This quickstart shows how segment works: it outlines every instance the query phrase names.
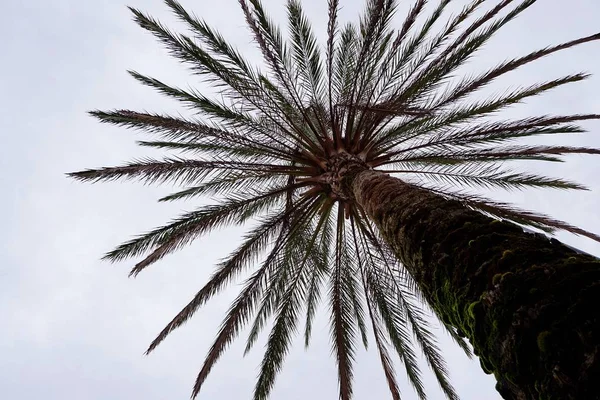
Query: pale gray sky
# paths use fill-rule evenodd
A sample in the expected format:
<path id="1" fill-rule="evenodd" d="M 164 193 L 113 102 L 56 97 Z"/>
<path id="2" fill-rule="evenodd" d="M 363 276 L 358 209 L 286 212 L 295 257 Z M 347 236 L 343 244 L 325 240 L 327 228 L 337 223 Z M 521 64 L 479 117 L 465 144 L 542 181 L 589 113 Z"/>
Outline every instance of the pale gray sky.
<path id="1" fill-rule="evenodd" d="M 192 204 L 158 204 L 154 201 L 172 188 L 119 183 L 90 186 L 67 181 L 64 172 L 118 163 L 142 154 L 132 143 L 139 134 L 99 124 L 84 113 L 91 109 L 122 108 L 176 111 L 178 106 L 134 82 L 124 71 L 134 69 L 171 83 L 197 85 L 196 80 L 167 55 L 153 38 L 132 23 L 125 4 L 136 6 L 170 23 L 174 21 L 160 0 L 108 0 L 104 1 L 32 0 L 24 2 L 3 2 L 0 17 L 0 35 L 3 39 L 0 65 L 1 179 L 0 209 L 4 211 L 0 242 L 0 394 L 5 399 L 72 399 L 151 400 L 188 398 L 194 379 L 236 288 L 208 304 L 192 321 L 171 336 L 151 357 L 141 356 L 151 339 L 207 279 L 214 263 L 236 244 L 240 231 L 234 229 L 217 232 L 152 267 L 135 279 L 126 279 L 130 262 L 114 266 L 98 261 L 100 255 L 117 243 L 167 220 Z M 599 31 L 600 4 L 595 0 L 541 0 L 517 20 L 507 26 L 472 62 L 470 69 L 482 69 L 508 57 Z M 515 73 L 491 88 L 528 83 L 582 70 L 598 74 L 585 83 L 563 88 L 511 111 L 512 115 L 600 111 L 600 44 L 595 43 L 562 53 Z M 568 164 L 545 166 L 544 171 L 586 182 L 594 190 L 585 193 L 533 191 L 506 194 L 502 197 L 600 233 L 600 163 L 589 156 L 570 157 Z M 311 349 L 306 352 L 298 339 L 273 392 L 273 399 L 336 399 L 337 389 L 334 362 L 330 355 L 327 317 L 321 313 Z M 261 345 L 243 359 L 243 340 L 231 347 L 213 372 L 201 394 L 200 399 L 250 399 L 261 354 Z M 441 340 L 455 385 L 463 400 L 498 400 L 493 379 L 482 373 L 477 362 L 468 360 L 442 333 Z M 246 54 L 255 54 L 235 0 L 182 0 L 183 4 L 210 22 Z M 389 399 L 377 355 L 359 351 L 355 374 L 356 399 Z M 318 32 L 325 32 L 326 0 L 302 1 Z M 591 134 L 566 138 L 570 143 L 600 146 L 600 123 L 589 123 Z M 569 235 L 560 235 L 561 240 L 595 254 L 600 254 L 600 244 Z M 356 0 L 342 0 L 342 20 L 355 19 L 364 2 Z M 283 0 L 263 1 L 278 21 L 283 21 Z M 430 400 L 444 398 L 428 375 Z M 404 399 L 417 398 L 402 378 Z M 455 0 L 457 8 L 465 1 Z"/>

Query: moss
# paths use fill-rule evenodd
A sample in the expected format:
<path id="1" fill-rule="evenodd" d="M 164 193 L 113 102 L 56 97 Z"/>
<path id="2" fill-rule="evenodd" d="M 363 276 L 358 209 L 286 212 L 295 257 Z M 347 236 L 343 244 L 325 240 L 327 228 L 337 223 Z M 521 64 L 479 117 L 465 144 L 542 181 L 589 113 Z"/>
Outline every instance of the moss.
<path id="1" fill-rule="evenodd" d="M 475 301 L 469 305 L 467 310 L 469 317 L 474 319 L 476 318 L 477 308 L 478 307 L 481 305 L 480 301 Z"/>
<path id="2" fill-rule="evenodd" d="M 492 284 L 494 285 L 498 285 L 500 283 L 501 279 L 501 278 L 503 274 L 499 273 L 497 274 L 495 274 L 492 279 Z"/>
<path id="3" fill-rule="evenodd" d="M 494 373 L 493 374 L 496 380 L 498 381 L 500 378 L 500 373 L 496 370 L 492 372 Z"/>
<path id="4" fill-rule="evenodd" d="M 494 371 L 494 369 L 487 363 L 483 357 L 481 358 L 480 359 L 480 365 L 484 373 L 488 374 L 488 375 L 493 373 Z"/>
<path id="5" fill-rule="evenodd" d="M 501 259 L 504 259 L 508 257 L 513 254 L 515 253 L 511 250 L 506 250 L 504 251 L 503 251 Z"/>
<path id="6" fill-rule="evenodd" d="M 492 279 L 492 283 L 493 285 L 497 285 L 501 283 L 503 281 L 508 278 L 512 275 L 515 275 L 511 272 L 506 272 L 504 273 L 499 273 L 494 275 Z"/>
<path id="7" fill-rule="evenodd" d="M 541 353 L 545 353 L 547 351 L 548 347 L 549 339 L 551 335 L 552 334 L 548 331 L 544 331 L 537 335 L 537 344 L 538 348 Z"/>
<path id="8" fill-rule="evenodd" d="M 516 385 L 516 381 L 515 377 L 511 374 L 508 373 L 504 375 L 504 379 L 510 383 L 514 385 Z"/>

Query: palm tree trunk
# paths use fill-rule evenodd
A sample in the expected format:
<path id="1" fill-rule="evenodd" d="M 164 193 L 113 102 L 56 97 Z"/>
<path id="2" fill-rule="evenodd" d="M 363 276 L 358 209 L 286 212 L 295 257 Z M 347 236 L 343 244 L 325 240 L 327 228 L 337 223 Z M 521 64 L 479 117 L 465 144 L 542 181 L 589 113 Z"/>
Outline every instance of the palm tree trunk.
<path id="1" fill-rule="evenodd" d="M 384 238 L 415 279 L 432 307 L 461 334 L 470 340 L 484 370 L 495 375 L 498 381 L 496 388 L 505 399 L 583 400 L 600 398 L 600 260 L 588 255 L 579 253 L 553 239 L 525 232 L 519 226 L 493 219 L 453 201 L 403 182 L 386 174 L 360 168 L 344 177 L 344 188 L 363 208 L 379 228 Z"/>

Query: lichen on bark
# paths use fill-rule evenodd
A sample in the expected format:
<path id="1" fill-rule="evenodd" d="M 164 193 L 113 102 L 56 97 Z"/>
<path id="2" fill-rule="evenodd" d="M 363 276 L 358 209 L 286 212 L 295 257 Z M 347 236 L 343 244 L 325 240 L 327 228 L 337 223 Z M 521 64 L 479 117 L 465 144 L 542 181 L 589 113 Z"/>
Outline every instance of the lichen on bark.
<path id="1" fill-rule="evenodd" d="M 514 224 L 490 218 L 459 203 L 401 181 L 386 174 L 366 169 L 356 170 L 344 178 L 345 189 L 378 226 L 384 238 L 418 283 L 427 300 L 443 319 L 470 340 L 485 372 L 494 374 L 498 382 L 496 388 L 505 399 L 526 400 L 574 400 L 600 398 L 600 314 L 597 307 L 600 303 L 600 260 L 588 255 L 579 253 L 555 240 L 540 234 L 529 233 Z"/>

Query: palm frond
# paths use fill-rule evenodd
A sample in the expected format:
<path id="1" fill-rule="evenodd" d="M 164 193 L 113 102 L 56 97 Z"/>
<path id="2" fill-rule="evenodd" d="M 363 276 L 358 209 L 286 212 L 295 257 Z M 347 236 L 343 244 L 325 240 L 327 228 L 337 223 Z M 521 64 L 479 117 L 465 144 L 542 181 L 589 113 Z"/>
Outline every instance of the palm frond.
<path id="1" fill-rule="evenodd" d="M 338 22 L 337 18 L 339 5 L 339 0 L 328 0 L 328 15 L 327 34 L 326 53 L 328 96 L 328 103 L 331 123 L 335 125 L 336 121 L 333 103 L 333 69 L 335 54 L 335 41 L 338 31 Z"/>
<path id="2" fill-rule="evenodd" d="M 301 4 L 298 0 L 288 0 L 287 5 L 288 14 L 293 51 L 293 55 L 298 76 L 300 77 L 302 87 L 309 97 L 312 104 L 321 104 L 323 101 L 323 76 L 322 65 L 317 40 L 312 30 L 309 22 L 306 16 L 303 12 Z"/>
<path id="3" fill-rule="evenodd" d="M 350 106 L 348 112 L 345 137 L 347 148 L 358 141 L 357 135 L 360 130 L 363 115 L 358 113 L 354 105 L 363 104 L 369 105 L 367 99 L 371 97 L 369 89 L 375 87 L 377 82 L 377 72 L 379 64 L 386 54 L 386 49 L 392 38 L 392 33 L 388 28 L 398 4 L 395 0 L 367 0 L 365 13 L 361 19 L 359 28 L 361 33 L 360 49 L 356 63 L 362 67 L 356 70 L 352 79 L 352 88 L 348 102 Z"/>
<path id="4" fill-rule="evenodd" d="M 503 170 L 497 166 L 484 163 L 478 164 L 456 165 L 428 165 L 401 170 L 386 170 L 386 172 L 396 174 L 412 174 L 418 176 L 424 176 L 438 182 L 444 182 L 453 185 L 490 188 L 499 188 L 507 190 L 514 189 L 522 189 L 528 187 L 542 187 L 560 189 L 570 189 L 587 190 L 586 187 L 580 184 L 557 178 L 550 178 L 533 174 L 513 172 L 509 170 Z"/>
<path id="5" fill-rule="evenodd" d="M 258 297 L 264 284 L 264 278 L 278 249 L 276 246 L 258 271 L 253 274 L 247 282 L 244 288 L 234 302 L 222 324 L 219 332 L 214 342 L 207 355 L 202 368 L 196 379 L 192 393 L 192 397 L 196 397 L 212 368 L 228 345 L 237 335 L 248 320 L 257 302 Z"/>
<path id="6" fill-rule="evenodd" d="M 331 79 L 332 96 L 333 100 L 332 110 L 334 117 L 332 128 L 336 145 L 341 143 L 346 114 L 348 107 L 338 108 L 336 105 L 350 103 L 352 94 L 353 84 L 353 80 L 357 73 L 356 70 L 359 66 L 358 61 L 360 46 L 358 33 L 354 25 L 348 23 L 343 28 L 340 35 L 340 40 L 336 49 L 335 58 L 333 62 L 334 68 Z"/>
<path id="7" fill-rule="evenodd" d="M 394 400 L 400 400 L 400 393 L 395 374 L 394 367 L 389 355 L 388 348 L 389 344 L 383 332 L 382 323 L 380 316 L 374 312 L 375 305 L 368 296 L 366 301 L 368 313 L 371 323 L 372 329 L 382 366 L 391 395 Z M 367 289 L 368 285 L 365 275 L 365 265 L 362 260 L 359 243 L 360 242 L 357 231 L 354 215 L 351 219 L 351 227 L 354 249 L 356 252 L 356 257 L 363 287 Z"/>
<path id="8" fill-rule="evenodd" d="M 595 234 L 565 222 L 544 214 L 522 209 L 510 204 L 489 199 L 479 195 L 476 195 L 462 191 L 456 191 L 440 188 L 428 188 L 432 191 L 452 199 L 462 202 L 467 206 L 491 216 L 513 222 L 522 225 L 538 229 L 548 233 L 552 233 L 557 230 L 563 230 L 578 235 L 584 236 L 596 241 L 600 241 L 600 235 Z"/>
<path id="9" fill-rule="evenodd" d="M 166 255 L 186 245 L 207 231 L 234 223 L 241 224 L 256 214 L 276 204 L 288 191 L 297 188 L 296 184 L 281 187 L 249 197 L 234 199 L 218 205 L 206 207 L 199 211 L 189 213 L 177 219 L 170 224 L 157 229 L 123 244 L 106 255 L 105 260 L 116 261 L 138 255 L 154 247 L 152 252 L 134 266 L 130 275 L 134 276 L 151 264 L 162 258 Z"/>
<path id="10" fill-rule="evenodd" d="M 296 109 L 313 132 L 318 135 L 318 130 L 312 124 L 305 111 L 299 94 L 293 79 L 291 63 L 288 50 L 282 37 L 281 33 L 267 14 L 261 4 L 260 0 L 249 0 L 251 7 L 246 0 L 239 0 L 240 4 L 248 25 L 267 63 L 277 78 L 279 85 L 286 90 L 287 95 Z M 301 138 L 307 146 L 312 147 L 316 144 L 308 137 Z"/>
<path id="11" fill-rule="evenodd" d="M 422 136 L 440 129 L 447 129 L 456 125 L 469 123 L 498 112 L 506 107 L 517 104 L 527 98 L 539 95 L 545 92 L 570 83 L 582 81 L 589 76 L 585 74 L 573 74 L 565 77 L 515 90 L 503 95 L 493 97 L 454 109 L 450 109 L 441 115 L 418 117 L 403 123 L 381 135 L 373 147 L 377 147 L 376 154 L 384 153 L 412 139 Z M 412 130 L 416 128 L 417 132 Z"/>
<path id="12" fill-rule="evenodd" d="M 413 349 L 411 338 L 407 330 L 408 323 L 405 313 L 406 293 L 397 282 L 397 276 L 388 273 L 390 268 L 386 255 L 368 222 L 357 219 L 364 253 L 366 254 L 365 285 L 365 289 L 369 292 L 373 302 L 372 307 L 381 318 L 390 341 L 404 364 L 407 376 L 420 399 L 424 399 L 426 397 L 419 367 Z M 421 320 L 414 321 L 413 330 L 425 330 L 425 322 Z M 453 390 L 447 381 L 443 381 L 442 388 L 452 394 Z M 446 372 L 444 368 L 435 372 L 437 376 L 446 377 Z M 429 364 L 434 368 L 439 368 L 438 364 Z"/>
<path id="13" fill-rule="evenodd" d="M 253 173 L 270 172 L 276 175 L 297 174 L 302 172 L 301 167 L 290 167 L 278 164 L 224 161 L 207 161 L 195 159 L 167 158 L 160 160 L 145 158 L 120 166 L 86 170 L 69 174 L 69 176 L 78 180 L 95 182 L 104 181 L 112 181 L 120 179 L 137 179 L 147 183 L 158 183 L 173 182 L 186 184 L 199 182 L 215 171 L 223 170 L 238 171 L 247 171 Z"/>
<path id="14" fill-rule="evenodd" d="M 226 171 L 226 173 L 217 177 L 213 177 L 210 181 L 195 187 L 191 187 L 166 196 L 159 199 L 160 202 L 174 201 L 202 196 L 222 196 L 233 195 L 239 193 L 247 193 L 256 187 L 282 185 L 285 180 L 285 176 L 275 176 L 269 173 L 257 173 L 257 174 Z"/>
<path id="15" fill-rule="evenodd" d="M 299 106 L 298 99 L 294 102 L 285 95 L 277 84 L 272 83 L 268 77 L 260 73 L 254 71 L 242 55 L 229 45 L 222 36 L 212 29 L 203 21 L 191 15 L 176 1 L 168 0 L 167 3 L 178 17 L 187 23 L 196 33 L 201 41 L 205 43 L 211 51 L 221 57 L 228 67 L 232 68 L 236 78 L 243 77 L 243 81 L 235 87 L 238 92 L 255 107 L 262 111 L 265 116 L 285 131 L 284 127 L 273 117 L 278 114 L 282 115 L 290 126 L 286 133 L 297 138 L 301 130 L 297 122 L 298 113 L 295 106 Z M 282 46 L 282 42 L 279 32 L 271 26 L 271 33 L 275 38 L 275 42 Z M 266 15 L 261 10 L 263 23 L 269 24 Z M 313 51 L 311 57 L 313 61 L 318 58 L 318 54 Z M 250 12 L 249 7 L 245 2 L 241 2 L 244 9 Z M 262 10 L 260 3 L 256 3 L 255 6 Z M 252 20 L 251 28 L 256 25 L 256 21 Z M 277 58 L 272 61 L 277 65 Z M 283 62 L 285 56 L 279 60 Z M 307 139 L 301 135 L 302 140 Z M 281 70 L 280 66 L 276 70 Z"/>
<path id="16" fill-rule="evenodd" d="M 335 254 L 334 263 L 330 279 L 329 289 L 331 316 L 330 327 L 332 338 L 332 344 L 338 368 L 340 400 L 349 400 L 352 396 L 353 391 L 352 386 L 354 351 L 355 329 L 352 323 L 353 317 L 353 306 L 349 288 L 350 283 L 343 271 L 344 263 L 347 259 L 347 252 L 344 241 L 344 210 L 339 206 L 337 213 L 337 233 L 335 241 Z"/>
<path id="17" fill-rule="evenodd" d="M 426 396 L 420 370 L 418 366 L 417 357 L 414 351 L 411 336 L 407 330 L 407 321 L 404 320 L 401 310 L 391 297 L 387 294 L 385 289 L 380 280 L 371 268 L 366 273 L 367 287 L 377 309 L 381 316 L 386 332 L 392 344 L 402 361 L 408 378 L 420 399 L 424 399 Z"/>
<path id="18" fill-rule="evenodd" d="M 295 301 L 292 297 L 294 296 L 290 281 L 295 273 L 294 286 L 305 285 L 308 279 L 304 275 L 314 274 L 318 270 L 323 268 L 324 256 L 320 251 L 319 246 L 315 246 L 317 238 L 322 234 L 321 230 L 326 222 L 331 204 L 325 200 L 320 210 L 321 217 L 314 230 L 306 222 L 301 226 L 293 228 L 296 233 L 287 243 L 280 257 L 281 266 L 277 270 L 269 279 L 269 286 L 265 291 L 262 299 L 260 308 L 255 319 L 247 340 L 245 353 L 249 352 L 257 339 L 267 320 L 277 309 L 282 309 L 285 297 L 290 301 Z M 305 267 L 309 271 L 304 271 Z"/>
<path id="19" fill-rule="evenodd" d="M 563 159 L 556 157 L 568 154 L 600 154 L 600 149 L 585 147 L 553 146 L 528 146 L 523 145 L 517 146 L 486 148 L 476 149 L 470 148 L 464 149 L 457 146 L 448 148 L 440 146 L 427 151 L 411 151 L 403 152 L 404 156 L 396 157 L 393 162 L 389 161 L 388 162 L 382 161 L 381 165 L 397 163 L 454 164 L 477 162 L 496 162 L 515 160 L 561 161 Z"/>
<path id="20" fill-rule="evenodd" d="M 447 103 L 455 102 L 464 96 L 473 92 L 492 82 L 496 78 L 507 73 L 515 70 L 520 67 L 552 54 L 556 52 L 574 47 L 578 45 L 596 40 L 600 40 L 600 34 L 596 34 L 557 45 L 533 52 L 525 56 L 508 61 L 502 63 L 491 70 L 477 77 L 466 79 L 457 84 L 455 88 L 448 91 L 451 94 L 443 101 Z"/>
<path id="21" fill-rule="evenodd" d="M 450 383 L 448 369 L 440 353 L 440 348 L 436 345 L 433 333 L 425 328 L 425 322 L 421 312 L 406 300 L 408 295 L 398 297 L 404 300 L 402 304 L 406 319 L 409 321 L 417 342 L 420 346 L 430 367 L 434 373 L 439 384 L 448 399 L 457 400 L 460 399 Z"/>
<path id="22" fill-rule="evenodd" d="M 319 255 L 315 263 L 309 282 L 306 304 L 306 317 L 304 337 L 305 347 L 309 346 L 312 329 L 312 325 L 316 310 L 321 297 L 321 289 L 323 281 L 330 271 L 330 248 L 333 241 L 332 216 L 333 202 L 331 200 L 325 210 L 323 218 Z"/>
<path id="23" fill-rule="evenodd" d="M 261 369 L 253 397 L 257 400 L 266 399 L 272 388 L 277 374 L 282 366 L 283 360 L 288 350 L 291 337 L 295 332 L 301 304 L 305 300 L 307 282 L 311 267 L 311 255 L 322 224 L 325 220 L 325 214 L 322 209 L 320 221 L 305 247 L 294 246 L 288 250 L 292 253 L 289 261 L 292 267 L 291 274 L 284 287 L 284 292 L 278 302 L 278 310 L 274 326 L 269 336 L 266 353 L 261 364 Z"/>
<path id="24" fill-rule="evenodd" d="M 400 400 L 400 391 L 395 376 L 395 372 L 392 361 L 389 355 L 388 346 L 388 341 L 384 335 L 381 318 L 373 312 L 374 305 L 371 305 L 368 301 L 368 309 L 377 347 L 384 372 L 393 400 Z"/>
<path id="25" fill-rule="evenodd" d="M 260 225 L 249 232 L 244 241 L 230 256 L 219 265 L 217 270 L 208 282 L 159 334 L 146 351 L 147 355 L 151 352 L 175 329 L 182 325 L 209 299 L 223 289 L 225 285 L 257 259 L 268 246 L 270 242 L 276 235 L 280 238 L 276 242 L 281 244 L 274 246 L 270 258 L 272 263 L 272 258 L 276 256 L 278 249 L 283 245 L 285 240 L 292 233 L 287 229 L 282 229 L 289 219 L 299 218 L 310 209 L 311 203 L 308 199 L 304 199 L 291 210 L 280 210 L 264 220 Z M 261 276 L 267 273 L 266 269 Z"/>

